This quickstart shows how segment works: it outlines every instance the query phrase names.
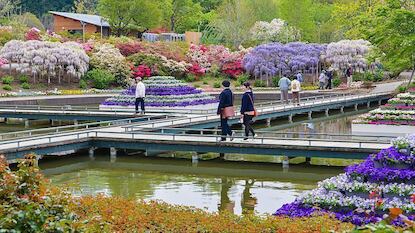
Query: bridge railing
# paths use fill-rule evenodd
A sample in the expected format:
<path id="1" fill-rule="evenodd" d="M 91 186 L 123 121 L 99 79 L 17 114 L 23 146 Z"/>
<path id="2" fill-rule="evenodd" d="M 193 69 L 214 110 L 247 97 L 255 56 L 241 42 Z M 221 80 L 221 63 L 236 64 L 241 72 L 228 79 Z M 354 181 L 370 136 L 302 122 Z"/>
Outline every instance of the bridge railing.
<path id="1" fill-rule="evenodd" d="M 131 124 L 137 122 L 143 122 L 150 121 L 156 119 L 160 119 L 161 116 L 153 117 L 155 116 L 142 116 L 140 117 L 124 119 L 109 121 L 105 121 L 90 123 L 53 127 L 37 129 L 3 133 L 0 134 L 0 141 L 27 138 L 35 136 L 50 135 L 56 135 L 62 133 L 67 133 L 72 131 L 76 131 L 89 130 L 97 128 L 103 128 Z"/>
<path id="2" fill-rule="evenodd" d="M 260 137 L 269 137 L 306 139 L 325 139 L 329 140 L 336 139 L 369 140 L 379 142 L 389 142 L 396 137 L 391 136 L 371 135 L 358 134 L 360 135 L 347 134 L 319 133 L 297 132 L 272 132 L 259 130 L 255 130 L 255 133 Z M 191 135 L 219 135 L 221 132 L 221 130 L 211 129 L 204 129 L 182 128 L 157 128 L 157 130 L 150 129 L 143 128 L 139 131 L 144 133 L 151 132 L 155 132 L 163 134 Z M 232 130 L 237 135 L 241 135 L 244 137 L 245 130 Z"/>

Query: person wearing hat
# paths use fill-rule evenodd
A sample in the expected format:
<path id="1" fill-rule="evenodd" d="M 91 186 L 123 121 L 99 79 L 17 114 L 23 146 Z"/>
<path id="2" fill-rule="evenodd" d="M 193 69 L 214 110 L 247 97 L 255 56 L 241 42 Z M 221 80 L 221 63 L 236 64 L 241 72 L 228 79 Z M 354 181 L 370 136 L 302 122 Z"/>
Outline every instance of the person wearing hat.
<path id="1" fill-rule="evenodd" d="M 254 96 L 252 90 L 251 84 L 249 82 L 245 82 L 243 85 L 245 92 L 242 97 L 241 108 L 240 112 L 242 118 L 242 122 L 245 128 L 245 135 L 244 140 L 247 140 L 249 136 L 250 131 L 251 132 L 254 139 L 256 135 L 252 126 L 253 121 L 252 120 L 254 116 L 255 118 L 256 112 L 256 111 L 254 107 Z"/>
<path id="2" fill-rule="evenodd" d="M 230 88 L 230 81 L 226 80 L 221 83 L 224 88 L 219 97 L 219 103 L 217 111 L 217 114 L 220 115 L 221 123 L 221 134 L 222 136 L 221 141 L 226 141 L 226 136 L 230 135 L 230 139 L 232 142 L 233 138 L 233 132 L 228 124 L 228 119 L 231 117 L 235 116 L 235 111 L 233 105 L 233 94 Z"/>
<path id="3" fill-rule="evenodd" d="M 143 82 L 141 77 L 137 77 L 136 80 L 135 101 L 135 113 L 138 114 L 139 112 L 138 107 L 139 109 L 139 105 L 141 105 L 141 114 L 145 114 L 145 107 L 144 103 L 145 95 L 145 86 Z"/>

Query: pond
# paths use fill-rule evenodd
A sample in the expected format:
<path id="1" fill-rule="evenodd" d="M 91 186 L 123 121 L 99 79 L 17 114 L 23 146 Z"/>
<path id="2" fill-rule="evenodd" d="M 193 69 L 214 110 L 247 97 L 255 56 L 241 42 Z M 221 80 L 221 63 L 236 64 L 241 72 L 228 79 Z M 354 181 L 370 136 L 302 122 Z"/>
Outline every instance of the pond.
<path id="1" fill-rule="evenodd" d="M 172 204 L 192 206 L 210 211 L 227 210 L 237 214 L 241 214 L 254 211 L 261 214 L 271 214 L 284 204 L 292 201 L 304 191 L 315 188 L 318 181 L 341 173 L 342 168 L 296 165 L 284 170 L 280 164 L 230 162 L 217 160 L 201 161 L 194 165 L 190 160 L 159 158 L 147 158 L 139 155 L 129 156 L 119 156 L 115 162 L 109 161 L 108 152 L 100 151 L 94 161 L 90 161 L 89 156 L 81 155 L 49 160 L 42 160 L 40 166 L 47 177 L 56 185 L 71 185 L 71 191 L 76 195 L 98 194 L 113 195 L 148 200 L 158 200 Z"/>

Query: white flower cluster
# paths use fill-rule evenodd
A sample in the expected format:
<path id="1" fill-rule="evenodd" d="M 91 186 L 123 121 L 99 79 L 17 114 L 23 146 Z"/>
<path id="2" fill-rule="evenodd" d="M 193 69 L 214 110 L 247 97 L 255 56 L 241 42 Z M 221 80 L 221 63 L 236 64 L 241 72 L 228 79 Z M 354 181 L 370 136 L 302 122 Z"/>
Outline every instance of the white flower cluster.
<path id="1" fill-rule="evenodd" d="M 281 19 L 273 19 L 271 22 L 257 21 L 251 29 L 252 37 L 256 40 L 263 42 L 289 42 L 295 40 L 295 38 L 299 36 L 299 31 L 292 27 L 287 26 L 286 22 Z"/>
<path id="2" fill-rule="evenodd" d="M 89 58 L 79 44 L 74 42 L 61 43 L 59 42 L 46 42 L 34 40 L 26 41 L 22 41 L 12 40 L 5 44 L 5 45 L 0 51 L 0 57 L 6 58 L 11 63 L 18 64 L 17 71 L 21 73 L 35 75 L 43 77 L 51 77 L 64 75 L 64 74 L 79 78 L 87 72 L 88 68 Z"/>
<path id="3" fill-rule="evenodd" d="M 372 46 L 370 42 L 363 40 L 342 40 L 337 42 L 333 42 L 328 45 L 325 56 L 325 60 L 331 64 L 333 68 L 339 70 L 347 68 L 349 64 L 354 67 L 367 68 L 367 61 L 365 57 L 369 52 Z"/>
<path id="4" fill-rule="evenodd" d="M 125 57 L 121 54 L 119 50 L 110 44 L 101 44 L 103 45 L 98 45 L 94 48 L 94 52 L 92 54 L 90 63 L 93 68 L 97 68 L 99 69 L 106 70 L 112 74 L 116 77 L 123 80 L 116 80 L 122 83 L 126 78 L 130 77 L 131 73 L 130 68 L 127 62 Z"/>

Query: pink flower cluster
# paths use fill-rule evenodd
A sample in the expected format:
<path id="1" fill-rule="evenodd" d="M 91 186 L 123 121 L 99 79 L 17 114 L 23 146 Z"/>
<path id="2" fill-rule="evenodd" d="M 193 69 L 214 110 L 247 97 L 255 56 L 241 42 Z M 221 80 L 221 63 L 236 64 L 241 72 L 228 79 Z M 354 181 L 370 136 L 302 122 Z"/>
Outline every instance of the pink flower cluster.
<path id="1" fill-rule="evenodd" d="M 140 65 L 136 67 L 132 67 L 132 71 L 133 71 L 132 73 L 134 78 L 140 77 L 144 78 L 142 77 L 150 77 L 151 75 L 151 70 L 148 66 L 144 65 Z"/>
<path id="2" fill-rule="evenodd" d="M 86 53 L 92 52 L 93 48 L 94 50 L 94 45 L 91 43 L 85 43 L 81 44 L 81 45 L 83 49 Z"/>
<path id="3" fill-rule="evenodd" d="M 32 28 L 28 30 L 25 35 L 25 40 L 41 40 L 40 30 L 36 28 Z"/>
<path id="4" fill-rule="evenodd" d="M 4 58 L 1 58 L 0 56 L 0 67 L 3 65 L 8 64 L 8 60 Z"/>

